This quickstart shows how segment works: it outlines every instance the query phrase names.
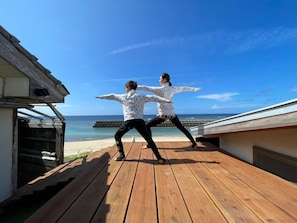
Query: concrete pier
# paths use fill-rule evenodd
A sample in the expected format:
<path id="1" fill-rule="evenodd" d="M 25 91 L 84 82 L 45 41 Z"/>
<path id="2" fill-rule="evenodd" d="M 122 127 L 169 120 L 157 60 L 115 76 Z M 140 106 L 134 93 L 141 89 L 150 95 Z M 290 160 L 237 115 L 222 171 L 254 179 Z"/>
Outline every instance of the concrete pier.
<path id="1" fill-rule="evenodd" d="M 118 127 L 124 122 L 122 121 L 96 121 L 94 125 L 93 124 L 93 128 L 111 127 Z M 211 121 L 214 121 L 212 120 L 180 120 L 182 124 L 186 127 L 191 127 L 201 125 Z M 171 121 L 167 120 L 166 121 L 156 126 L 157 127 L 174 127 L 174 126 Z"/>

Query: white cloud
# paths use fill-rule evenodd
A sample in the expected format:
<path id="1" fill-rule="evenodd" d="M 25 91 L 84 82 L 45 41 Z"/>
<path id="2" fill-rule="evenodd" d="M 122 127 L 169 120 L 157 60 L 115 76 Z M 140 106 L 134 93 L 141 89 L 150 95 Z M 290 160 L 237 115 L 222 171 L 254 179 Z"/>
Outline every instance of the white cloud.
<path id="1" fill-rule="evenodd" d="M 236 109 L 247 108 L 251 108 L 258 107 L 258 105 L 254 104 L 232 104 L 230 105 L 214 105 L 210 108 L 213 110 L 228 109 Z"/>
<path id="2" fill-rule="evenodd" d="M 120 82 L 118 81 L 123 82 L 123 81 L 125 82 L 130 79 L 133 80 L 138 80 L 136 81 L 140 80 L 155 79 L 156 79 L 156 76 L 143 76 L 141 77 L 127 77 L 121 78 L 107 79 L 101 80 L 104 82 Z"/>
<path id="3" fill-rule="evenodd" d="M 197 98 L 209 99 L 224 102 L 232 100 L 232 96 L 239 95 L 239 93 L 221 93 L 219 94 L 213 94 L 205 95 L 197 96 Z"/>
<path id="4" fill-rule="evenodd" d="M 113 55 L 122 53 L 128 51 L 140 48 L 146 47 L 151 45 L 155 45 L 154 42 L 144 42 L 146 43 L 134 44 L 130 45 L 125 47 L 114 50 L 108 53 L 108 55 Z"/>
<path id="5" fill-rule="evenodd" d="M 132 44 L 118 49 L 112 51 L 107 54 L 109 55 L 113 55 L 123 53 L 128 51 L 137 49 L 151 46 L 158 45 L 171 45 L 177 42 L 182 42 L 183 40 L 183 38 L 179 38 L 173 37 L 175 38 L 162 38 L 155 40 L 148 41 L 143 43 Z"/>
<path id="6" fill-rule="evenodd" d="M 222 106 L 214 105 L 210 108 L 213 110 L 220 109 L 224 108 Z"/>
<path id="7" fill-rule="evenodd" d="M 246 52 L 255 50 L 260 49 L 267 49 L 280 46 L 279 45 L 290 43 L 295 43 L 297 38 L 297 27 L 290 28 L 282 27 L 276 27 L 269 29 L 258 29 L 242 30 L 237 32 L 219 31 L 215 31 L 208 33 L 196 34 L 189 36 L 173 37 L 169 37 L 148 41 L 141 43 L 137 43 L 126 46 L 113 50 L 106 55 L 114 55 L 137 49 L 146 47 L 159 45 L 176 46 L 189 46 L 197 48 L 198 47 L 207 47 L 212 51 L 219 51 L 224 52 L 228 54 L 234 54 Z"/>
<path id="8" fill-rule="evenodd" d="M 282 27 L 275 27 L 268 30 L 259 29 L 255 30 L 245 30 L 240 32 L 228 34 L 226 37 L 230 45 L 227 50 L 226 48 L 226 53 L 232 54 L 239 53 L 256 50 L 257 49 L 267 49 L 277 47 L 283 44 L 296 41 L 297 37 L 297 27 L 290 28 Z"/>

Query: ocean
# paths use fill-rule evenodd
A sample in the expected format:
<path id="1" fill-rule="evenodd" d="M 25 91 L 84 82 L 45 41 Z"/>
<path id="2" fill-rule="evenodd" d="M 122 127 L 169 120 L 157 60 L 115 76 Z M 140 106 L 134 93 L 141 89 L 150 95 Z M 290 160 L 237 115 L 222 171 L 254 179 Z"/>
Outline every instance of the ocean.
<path id="1" fill-rule="evenodd" d="M 81 141 L 102 139 L 113 138 L 117 128 L 92 128 L 96 121 L 100 121 L 104 120 L 109 121 L 113 121 L 123 120 L 123 115 L 99 115 L 95 116 L 65 116 L 66 123 L 65 138 L 65 142 L 76 141 Z M 224 118 L 235 114 L 183 114 L 178 116 L 180 120 L 194 119 L 203 120 L 215 120 Z M 178 135 L 183 135 L 177 128 L 173 127 L 173 128 L 169 127 L 163 128 L 165 127 L 153 127 L 152 132 L 153 136 Z M 133 129 L 133 130 L 129 131 L 125 136 L 137 136 L 139 135 L 137 131 Z M 143 119 L 147 120 L 155 116 L 153 115 L 145 115 Z"/>

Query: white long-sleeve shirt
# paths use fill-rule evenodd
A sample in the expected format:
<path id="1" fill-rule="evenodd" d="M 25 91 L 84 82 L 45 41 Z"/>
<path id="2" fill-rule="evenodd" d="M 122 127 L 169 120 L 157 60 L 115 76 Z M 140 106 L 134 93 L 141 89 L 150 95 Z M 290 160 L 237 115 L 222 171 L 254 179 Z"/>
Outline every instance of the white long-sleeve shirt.
<path id="1" fill-rule="evenodd" d="M 163 97 L 167 99 L 171 100 L 174 94 L 187 91 L 199 91 L 200 89 L 201 88 L 197 88 L 184 86 L 177 87 L 169 86 L 169 83 L 165 83 L 158 87 L 152 86 L 139 85 L 137 88 L 139 90 L 144 90 L 149 91 L 154 93 L 158 96 Z M 172 103 L 157 103 L 158 105 L 158 116 L 166 117 L 167 116 L 175 116 L 174 108 Z"/>
<path id="2" fill-rule="evenodd" d="M 126 94 L 110 94 L 99 96 L 96 97 L 98 98 L 119 101 L 122 105 L 123 110 L 124 120 L 125 121 L 133 119 L 143 119 L 143 112 L 144 104 L 147 102 L 162 102 L 168 103 L 172 102 L 168 99 L 153 95 L 147 95 L 137 94 L 133 89 Z"/>

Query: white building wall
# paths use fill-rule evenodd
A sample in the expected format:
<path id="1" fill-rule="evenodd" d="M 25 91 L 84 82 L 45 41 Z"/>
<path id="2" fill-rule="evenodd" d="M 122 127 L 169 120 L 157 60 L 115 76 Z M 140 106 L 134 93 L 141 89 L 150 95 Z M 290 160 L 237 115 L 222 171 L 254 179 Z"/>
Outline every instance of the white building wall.
<path id="1" fill-rule="evenodd" d="M 7 77 L 5 80 L 5 91 L 4 96 L 7 97 L 16 97 L 25 96 L 29 96 L 29 91 L 30 81 L 28 78 L 24 77 Z"/>
<path id="2" fill-rule="evenodd" d="M 254 131 L 242 132 L 225 134 L 221 135 L 220 140 L 220 147 L 224 150 L 231 153 L 240 158 L 250 163 L 253 163 L 253 146 L 257 146 L 276 152 L 297 158 L 297 128 L 280 128 L 278 129 L 274 129 Z"/>
<path id="3" fill-rule="evenodd" d="M 8 198 L 11 194 L 13 190 L 12 183 L 12 162 L 13 140 L 13 125 L 14 127 L 13 120 L 13 109 L 4 108 L 0 108 L 0 160 L 1 158 L 0 165 L 0 180 L 1 178 L 0 185 L 0 202 Z"/>
<path id="4" fill-rule="evenodd" d="M 251 132 L 247 132 L 243 133 L 233 133 L 225 134 L 221 135 L 220 140 L 220 148 L 250 163 L 252 163 L 253 153 L 252 154 L 252 149 L 254 142 L 253 133 Z"/>

